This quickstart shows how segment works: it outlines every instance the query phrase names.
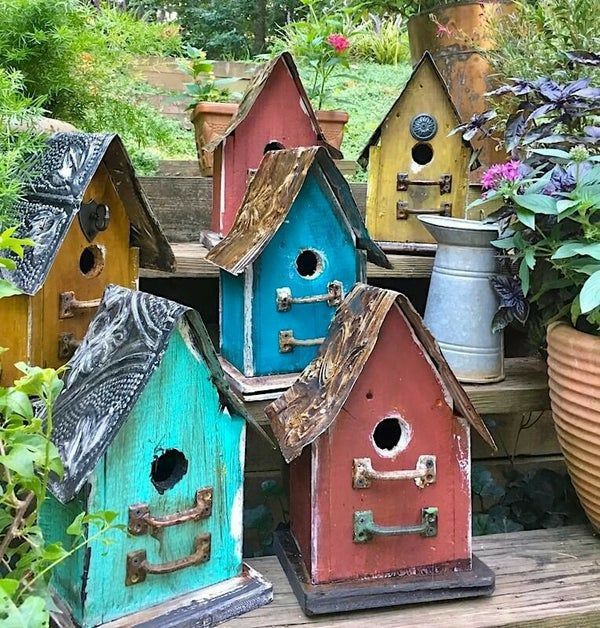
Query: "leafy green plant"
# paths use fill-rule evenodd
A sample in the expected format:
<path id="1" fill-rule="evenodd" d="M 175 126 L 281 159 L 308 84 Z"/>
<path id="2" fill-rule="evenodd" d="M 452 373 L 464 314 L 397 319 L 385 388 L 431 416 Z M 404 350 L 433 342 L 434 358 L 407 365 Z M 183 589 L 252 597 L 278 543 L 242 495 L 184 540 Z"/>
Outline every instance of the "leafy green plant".
<path id="1" fill-rule="evenodd" d="M 480 535 L 546 528 L 553 528 L 585 522 L 585 517 L 568 476 L 545 468 L 523 473 L 511 467 L 504 475 L 504 484 L 498 483 L 489 470 L 483 465 L 477 464 L 472 467 L 472 493 L 475 504 L 472 525 L 473 535 Z"/>
<path id="2" fill-rule="evenodd" d="M 384 65 L 395 65 L 409 61 L 410 55 L 407 30 L 404 18 L 400 15 L 381 17 L 375 14 L 371 14 L 359 25 L 354 33 L 351 53 L 352 59 L 364 59 Z"/>

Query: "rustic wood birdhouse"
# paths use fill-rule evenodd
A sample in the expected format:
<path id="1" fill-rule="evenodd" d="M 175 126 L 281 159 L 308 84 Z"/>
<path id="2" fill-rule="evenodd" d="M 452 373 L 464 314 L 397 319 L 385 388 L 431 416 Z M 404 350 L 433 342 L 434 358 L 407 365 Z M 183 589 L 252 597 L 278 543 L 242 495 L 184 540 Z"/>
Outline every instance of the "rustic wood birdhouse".
<path id="1" fill-rule="evenodd" d="M 163 627 L 213 625 L 271 601 L 271 586 L 242 562 L 243 481 L 246 420 L 251 420 L 226 383 L 216 355 L 198 313 L 166 299 L 111 285 L 107 288 L 97 314 L 82 343 L 69 363 L 65 387 L 55 406 L 51 437 L 64 463 L 64 477 L 51 479 L 51 496 L 41 513 L 45 537 L 49 542 L 62 541 L 66 548 L 70 540 L 65 531 L 77 513 L 117 512 L 116 523 L 127 529 L 109 531 L 112 542 L 106 546 L 96 539 L 58 566 L 51 581 L 63 613 L 56 618 L 59 626 Z"/>
<path id="2" fill-rule="evenodd" d="M 277 552 L 303 610 L 309 614 L 490 594 L 494 586 L 494 574 L 471 554 L 470 425 L 494 448 L 492 437 L 440 353 L 438 346 L 405 296 L 392 291 L 358 284 L 340 306 L 318 355 L 292 387 L 265 409 L 285 459 L 290 463 L 290 530 L 279 533 Z"/>
<path id="3" fill-rule="evenodd" d="M 370 139 L 359 158 L 361 165 L 368 166 L 368 184 L 366 222 L 371 235 L 387 251 L 407 250 L 406 243 L 434 243 L 433 239 L 416 218 L 416 214 L 436 214 L 465 218 L 469 165 L 472 153 L 471 145 L 462 139 L 460 133 L 449 135 L 461 122 L 446 85 L 428 51 L 416 66 L 404 89 Z"/>
<path id="4" fill-rule="evenodd" d="M 314 358 L 339 303 L 356 282 L 364 279 L 367 258 L 378 265 L 390 267 L 387 258 L 368 235 L 347 183 L 324 148 L 314 147 L 270 152 L 266 154 L 250 184 L 231 231 L 206 257 L 220 268 L 220 347 L 223 365 L 234 386 L 245 398 L 268 395 L 275 396 L 293 382 L 297 374 Z"/>
<path id="5" fill-rule="evenodd" d="M 37 165 L 38 171 L 26 191 L 26 196 L 16 207 L 17 236 L 32 239 L 36 246 L 26 248 L 23 259 L 13 256 L 15 267 L 12 271 L 0 271 L 1 277 L 12 282 L 23 293 L 0 300 L 0 325 L 4 337 L 10 339 L 8 351 L 0 357 L 0 379 L 7 386 L 17 374 L 12 365 L 19 360 L 47 367 L 57 367 L 67 361 L 84 335 L 106 285 L 112 283 L 134 287 L 138 277 L 138 263 L 145 267 L 166 270 L 174 269 L 174 255 L 146 200 L 121 141 L 117 136 L 79 133 L 59 133 L 50 137 Z"/>
<path id="6" fill-rule="evenodd" d="M 213 202 L 211 229 L 221 236 L 226 235 L 231 228 L 244 196 L 249 179 L 256 170 L 265 152 L 280 148 L 288 149 L 305 146 L 326 146 L 333 158 L 342 158 L 341 153 L 326 142 L 291 55 L 285 52 L 261 68 L 255 75 L 229 126 L 222 137 L 206 146 L 205 151 L 214 151 Z"/>

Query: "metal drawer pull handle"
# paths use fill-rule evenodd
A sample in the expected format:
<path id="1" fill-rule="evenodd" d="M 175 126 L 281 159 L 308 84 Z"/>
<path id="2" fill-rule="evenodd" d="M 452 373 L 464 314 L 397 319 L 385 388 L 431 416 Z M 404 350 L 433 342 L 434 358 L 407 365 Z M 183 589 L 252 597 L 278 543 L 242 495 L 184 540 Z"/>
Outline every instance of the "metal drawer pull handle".
<path id="1" fill-rule="evenodd" d="M 417 525 L 397 526 L 380 526 L 374 523 L 373 515 L 373 511 L 360 511 L 354 513 L 354 534 L 353 541 L 356 543 L 366 543 L 372 540 L 374 536 L 395 536 L 416 534 L 426 537 L 432 537 L 437 536 L 438 507 L 428 507 L 421 510 L 421 523 Z"/>
<path id="2" fill-rule="evenodd" d="M 355 458 L 353 461 L 353 472 L 352 476 L 353 488 L 358 489 L 365 489 L 370 487 L 372 480 L 414 480 L 417 486 L 422 488 L 436 481 L 436 457 L 432 455 L 423 455 L 418 458 L 416 465 L 414 469 L 390 471 L 374 471 L 370 458 Z"/>
<path id="3" fill-rule="evenodd" d="M 443 174 L 436 180 L 421 180 L 415 179 L 411 180 L 408 173 L 397 173 L 397 191 L 407 191 L 409 186 L 409 185 L 432 186 L 439 186 L 440 190 L 440 194 L 446 194 L 452 192 L 452 175 L 448 173 Z"/>
<path id="4" fill-rule="evenodd" d="M 408 202 L 404 201 L 398 201 L 396 208 L 396 216 L 397 220 L 404 220 L 408 219 L 410 215 L 427 214 L 450 216 L 452 212 L 452 203 L 448 202 L 441 202 L 439 208 L 412 208 L 408 206 Z"/>
<path id="5" fill-rule="evenodd" d="M 148 574 L 162 575 L 176 572 L 191 566 L 199 565 L 205 563 L 210 559 L 211 549 L 211 534 L 203 534 L 196 537 L 194 543 L 194 550 L 192 554 L 183 558 L 159 564 L 152 564 L 148 562 L 147 555 L 145 550 L 140 550 L 128 553 L 126 559 L 126 585 L 134 585 L 143 582 Z"/>
<path id="6" fill-rule="evenodd" d="M 279 332 L 279 352 L 284 353 L 291 352 L 296 347 L 321 345 L 325 339 L 324 337 L 309 339 L 304 339 L 302 340 L 294 338 L 293 334 L 293 330 L 283 330 Z"/>
<path id="7" fill-rule="evenodd" d="M 195 497 L 195 505 L 190 509 L 163 516 L 152 516 L 148 504 L 136 504 L 129 507 L 129 511 L 128 530 L 130 534 L 137 536 L 144 535 L 148 533 L 155 537 L 159 532 L 163 528 L 181 524 L 190 521 L 196 521 L 210 517 L 212 512 L 212 499 L 213 493 L 212 488 L 205 488 L 197 491 Z"/>
<path id="8" fill-rule="evenodd" d="M 75 311 L 98 308 L 100 304 L 101 300 L 100 298 L 86 301 L 80 301 L 76 299 L 74 292 L 70 291 L 71 292 L 64 292 L 60 294 L 59 309 L 59 318 L 62 319 L 74 317 Z"/>
<path id="9" fill-rule="evenodd" d="M 281 312 L 290 311 L 292 304 L 308 304 L 312 303 L 325 302 L 332 307 L 337 307 L 341 302 L 343 298 L 343 284 L 336 280 L 329 283 L 327 287 L 328 293 L 324 294 L 301 297 L 293 297 L 290 288 L 286 287 L 276 289 L 276 298 L 277 310 Z"/>

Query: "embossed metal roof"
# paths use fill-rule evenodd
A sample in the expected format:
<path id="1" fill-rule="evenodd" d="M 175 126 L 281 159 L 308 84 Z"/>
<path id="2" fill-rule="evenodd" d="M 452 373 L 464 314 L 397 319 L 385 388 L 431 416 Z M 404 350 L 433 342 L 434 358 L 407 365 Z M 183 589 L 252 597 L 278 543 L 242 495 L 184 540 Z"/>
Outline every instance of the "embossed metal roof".
<path id="1" fill-rule="evenodd" d="M 383 252 L 369 236 L 348 184 L 325 149 L 321 147 L 312 147 L 266 152 L 256 173 L 251 180 L 233 225 L 228 235 L 209 251 L 206 260 L 237 276 L 258 257 L 284 222 L 311 168 L 319 168 L 346 217 L 355 236 L 358 248 L 366 250 L 369 261 L 386 268 L 391 268 L 391 264 Z"/>
<path id="2" fill-rule="evenodd" d="M 465 418 L 491 447 L 496 449 L 492 436 L 443 357 L 439 347 L 406 297 L 400 293 L 358 283 L 339 307 L 317 356 L 306 368 L 296 382 L 281 396 L 267 407 L 265 411 L 284 457 L 289 462 L 299 456 L 304 448 L 329 429 L 337 417 L 349 396 L 376 344 L 381 327 L 393 305 L 397 304 L 406 318 L 423 350 L 429 356 L 431 365 L 435 369 L 454 404 L 454 411 Z"/>
<path id="3" fill-rule="evenodd" d="M 131 225 L 130 241 L 132 245 L 140 248 L 140 266 L 171 272 L 175 266 L 174 254 L 155 217 L 141 188 L 123 144 L 118 136 L 106 134 L 91 134 L 76 132 L 61 132 L 51 136 L 35 167 L 37 173 L 25 191 L 24 199 L 17 203 L 16 211 L 20 224 L 15 236 L 34 239 L 35 247 L 26 247 L 23 259 L 12 256 L 17 265 L 14 271 L 0 269 L 0 277 L 9 280 L 25 293 L 31 295 L 35 294 L 44 282 L 70 226 L 80 210 L 85 191 L 103 160 L 126 209 Z"/>
<path id="4" fill-rule="evenodd" d="M 268 439 L 265 433 L 246 411 L 242 403 L 229 388 L 202 320 L 196 311 L 167 299 L 109 284 L 106 289 L 100 306 L 82 342 L 69 362 L 65 378 L 65 387 L 58 399 L 53 412 L 53 426 L 51 438 L 59 452 L 65 468 L 63 479 L 52 478 L 50 485 L 51 492 L 63 503 L 70 501 L 79 491 L 129 416 L 146 385 L 160 364 L 172 333 L 179 325 L 184 324 L 184 333 L 206 363 L 223 406 L 231 413 L 242 417 L 251 422 Z M 153 420 L 166 420 L 155 416 Z"/>

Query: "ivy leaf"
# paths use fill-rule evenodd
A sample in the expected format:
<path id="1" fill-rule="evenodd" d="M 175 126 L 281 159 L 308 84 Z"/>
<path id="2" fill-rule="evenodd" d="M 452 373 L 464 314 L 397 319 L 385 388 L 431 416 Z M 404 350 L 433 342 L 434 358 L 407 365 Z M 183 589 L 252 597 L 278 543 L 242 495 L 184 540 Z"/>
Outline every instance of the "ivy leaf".
<path id="1" fill-rule="evenodd" d="M 579 296 L 580 305 L 582 314 L 586 314 L 600 305 L 600 271 L 597 271 L 587 279 L 583 285 L 582 289 Z"/>
<path id="2" fill-rule="evenodd" d="M 83 535 L 84 521 L 85 513 L 83 512 L 76 516 L 72 523 L 67 527 L 66 532 L 68 534 L 77 537 Z"/>
<path id="3" fill-rule="evenodd" d="M 0 298 L 8 297 L 20 294 L 23 292 L 18 288 L 8 281 L 0 278 Z"/>
<path id="4" fill-rule="evenodd" d="M 26 479 L 30 479 L 34 477 L 34 463 L 38 455 L 25 445 L 16 443 L 7 454 L 0 456 L 0 463 L 16 473 Z"/>

